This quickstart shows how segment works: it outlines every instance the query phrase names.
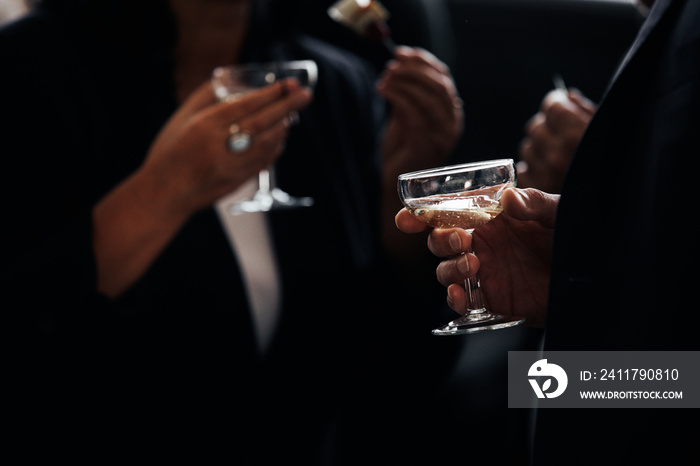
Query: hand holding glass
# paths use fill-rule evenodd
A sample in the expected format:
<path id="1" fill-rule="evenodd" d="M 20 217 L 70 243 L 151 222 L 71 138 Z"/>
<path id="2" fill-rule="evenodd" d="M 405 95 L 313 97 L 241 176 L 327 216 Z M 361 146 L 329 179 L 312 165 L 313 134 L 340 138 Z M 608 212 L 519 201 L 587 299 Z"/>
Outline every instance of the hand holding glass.
<path id="1" fill-rule="evenodd" d="M 515 186 L 516 178 L 514 163 L 512 159 L 502 159 L 436 168 L 400 175 L 398 183 L 399 196 L 409 212 L 432 227 L 439 228 L 462 228 L 471 234 L 475 228 L 495 218 L 502 210 L 499 199 L 505 189 Z M 505 316 L 491 313 L 485 307 L 479 279 L 477 274 L 466 280 L 464 285 L 467 301 L 467 309 L 464 315 L 433 331 L 434 335 L 454 335 L 509 327 L 523 323 L 525 319 L 519 317 Z"/>
<path id="2" fill-rule="evenodd" d="M 211 81 L 215 93 L 218 99 L 222 101 L 234 100 L 252 89 L 267 86 L 281 79 L 292 77 L 297 79 L 301 85 L 313 89 L 317 80 L 317 64 L 312 60 L 259 63 L 221 67 L 214 70 Z M 296 198 L 275 186 L 274 171 L 272 167 L 259 173 L 259 184 L 258 189 L 252 198 L 233 205 L 229 209 L 231 213 L 235 215 L 247 212 L 264 212 L 276 209 L 286 208 L 309 207 L 313 205 L 313 199 L 309 197 Z"/>

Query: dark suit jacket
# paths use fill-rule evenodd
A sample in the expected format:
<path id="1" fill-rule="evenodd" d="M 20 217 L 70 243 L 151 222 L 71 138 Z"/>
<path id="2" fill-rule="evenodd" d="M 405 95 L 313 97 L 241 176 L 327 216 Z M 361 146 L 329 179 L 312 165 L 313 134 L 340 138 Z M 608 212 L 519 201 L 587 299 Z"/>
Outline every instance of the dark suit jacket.
<path id="1" fill-rule="evenodd" d="M 700 315 L 697 311 L 697 244 L 693 217 L 700 138 L 700 2 L 692 0 L 658 0 L 608 90 L 581 143 L 573 161 L 561 196 L 555 233 L 551 287 L 545 343 L 545 350 L 645 350 L 649 351 L 700 350 Z M 564 410 L 539 409 L 534 464 L 636 464 L 649 464 L 657 460 L 667 464 L 697 464 L 700 459 L 697 443 L 700 415 L 694 410 L 631 409 L 627 410 Z"/>

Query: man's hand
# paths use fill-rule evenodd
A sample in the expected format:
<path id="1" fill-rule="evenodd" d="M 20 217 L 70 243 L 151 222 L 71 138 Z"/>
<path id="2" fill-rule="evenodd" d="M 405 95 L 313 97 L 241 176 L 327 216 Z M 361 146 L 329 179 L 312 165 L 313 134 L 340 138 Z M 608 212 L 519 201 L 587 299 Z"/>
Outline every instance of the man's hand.
<path id="1" fill-rule="evenodd" d="M 525 136 L 520 145 L 520 154 L 521 162 L 518 166 L 518 186 L 535 188 L 552 193 L 560 192 L 565 175 L 581 138 L 596 109 L 595 105 L 576 90 L 571 89 L 567 91 L 553 90 L 546 95 L 542 102 L 540 111 L 527 122 L 525 129 Z"/>
<path id="2" fill-rule="evenodd" d="M 545 318 L 548 295 L 553 229 L 559 196 L 532 189 L 513 189 L 505 190 L 501 200 L 504 211 L 492 221 L 475 229 L 472 237 L 464 229 L 433 229 L 429 236 L 428 247 L 435 256 L 446 258 L 437 267 L 437 277 L 440 283 L 447 287 L 448 303 L 453 310 L 462 313 L 466 306 L 466 301 L 463 286 L 464 280 L 478 272 L 487 307 L 495 313 L 527 317 L 527 325 L 542 326 Z M 427 226 L 411 215 L 405 208 L 397 214 L 395 221 L 398 228 L 405 233 L 416 233 L 426 230 Z M 467 253 L 471 245 L 475 254 Z"/>

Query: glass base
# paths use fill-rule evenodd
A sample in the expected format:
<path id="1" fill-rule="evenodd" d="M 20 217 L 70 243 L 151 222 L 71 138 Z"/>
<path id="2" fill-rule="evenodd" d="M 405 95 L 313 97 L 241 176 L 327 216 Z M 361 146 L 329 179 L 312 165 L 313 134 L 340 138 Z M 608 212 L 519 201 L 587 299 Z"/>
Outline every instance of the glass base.
<path id="1" fill-rule="evenodd" d="M 525 319 L 521 317 L 508 317 L 489 313 L 485 311 L 480 313 L 472 312 L 452 321 L 445 325 L 432 331 L 432 335 L 444 336 L 474 333 L 489 330 L 495 330 L 515 326 L 523 323 Z"/>
<path id="2" fill-rule="evenodd" d="M 279 189 L 275 188 L 270 191 L 257 191 L 252 200 L 243 201 L 229 207 L 229 212 L 234 215 L 255 212 L 267 212 L 272 210 L 297 208 L 304 207 L 310 207 L 314 204 L 314 200 L 310 197 L 293 197 Z"/>

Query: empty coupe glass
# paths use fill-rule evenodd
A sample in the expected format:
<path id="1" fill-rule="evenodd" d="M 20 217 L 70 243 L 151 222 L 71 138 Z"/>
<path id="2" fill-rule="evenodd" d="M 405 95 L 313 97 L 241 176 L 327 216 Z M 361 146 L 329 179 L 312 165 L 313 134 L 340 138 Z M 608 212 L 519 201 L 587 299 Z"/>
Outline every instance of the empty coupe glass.
<path id="1" fill-rule="evenodd" d="M 252 89 L 267 86 L 281 79 L 292 77 L 296 78 L 301 85 L 313 89 L 317 80 L 318 71 L 316 63 L 312 60 L 299 60 L 226 66 L 217 68 L 213 72 L 211 80 L 213 88 L 218 99 L 225 102 L 239 97 Z M 230 212 L 235 215 L 247 212 L 264 212 L 276 209 L 284 209 L 313 206 L 314 200 L 310 197 L 294 197 L 275 186 L 274 167 L 259 172 L 259 186 L 253 197 L 230 206 Z"/>

